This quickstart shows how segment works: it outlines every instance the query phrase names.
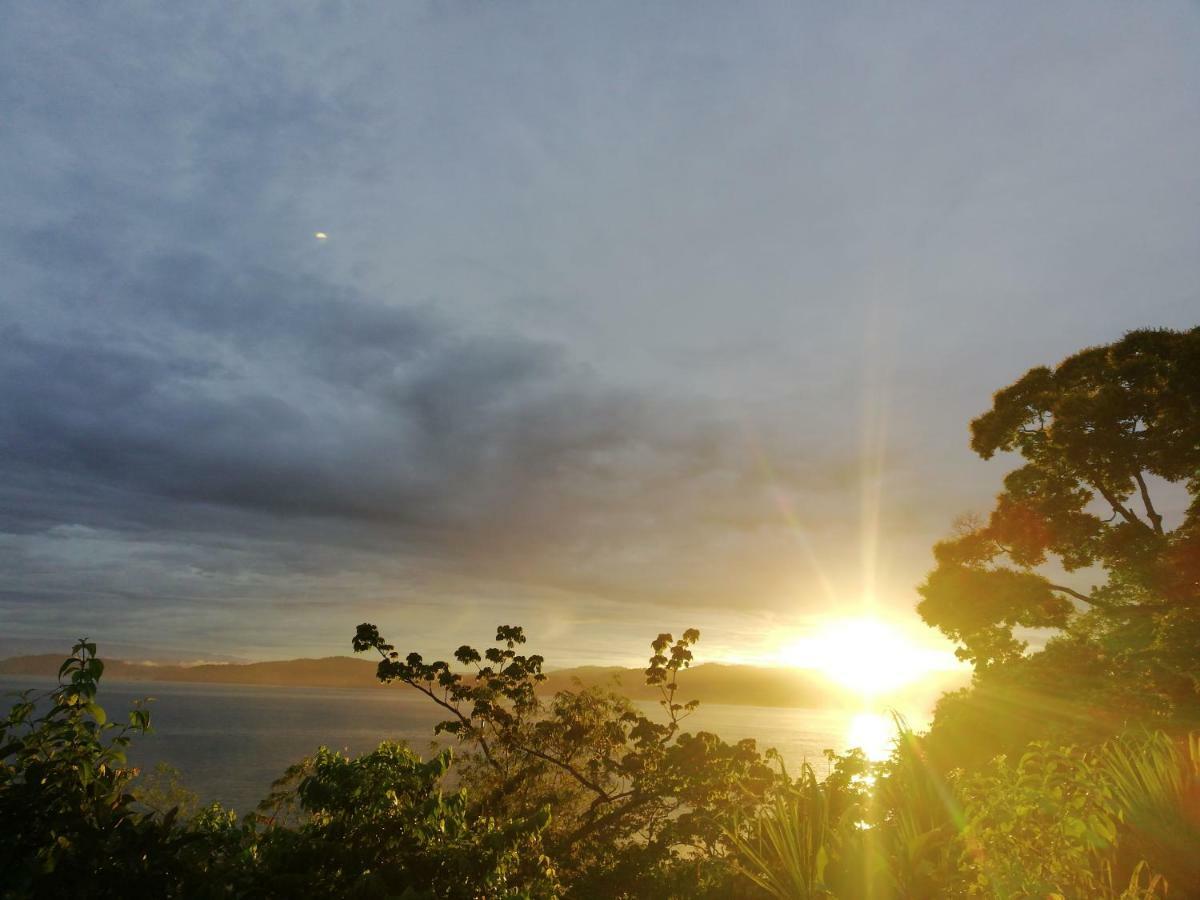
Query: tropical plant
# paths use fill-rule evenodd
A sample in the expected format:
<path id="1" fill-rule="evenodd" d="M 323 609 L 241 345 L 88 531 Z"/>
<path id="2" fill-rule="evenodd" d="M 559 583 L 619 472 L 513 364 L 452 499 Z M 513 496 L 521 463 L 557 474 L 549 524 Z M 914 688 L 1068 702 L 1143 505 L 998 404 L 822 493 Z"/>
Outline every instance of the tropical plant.
<path id="1" fill-rule="evenodd" d="M 819 782 L 811 765 L 805 763 L 797 780 L 784 791 L 776 794 L 771 803 L 761 810 L 748 830 L 736 815 L 726 832 L 733 850 L 732 858 L 740 873 L 770 896 L 779 900 L 807 900 L 834 896 L 827 875 L 835 849 L 836 822 L 831 821 L 829 793 Z"/>
<path id="2" fill-rule="evenodd" d="M 1179 896 L 1200 896 L 1200 733 L 1192 733 L 1179 742 L 1160 732 L 1142 733 L 1121 736 L 1107 744 L 1100 754 L 1113 798 L 1121 814 L 1124 858 L 1148 862 L 1154 871 L 1161 874 Z"/>
<path id="3" fill-rule="evenodd" d="M 952 786 L 930 761 L 923 737 L 915 733 L 901 715 L 893 713 L 897 736 L 892 753 L 886 762 L 876 767 L 870 802 L 870 828 L 864 835 L 867 851 L 873 858 L 858 865 L 858 870 L 872 873 L 872 885 L 875 895 L 907 900 L 938 896 L 951 896 L 961 888 L 956 863 L 963 850 L 960 835 L 964 822 L 962 806 Z"/>

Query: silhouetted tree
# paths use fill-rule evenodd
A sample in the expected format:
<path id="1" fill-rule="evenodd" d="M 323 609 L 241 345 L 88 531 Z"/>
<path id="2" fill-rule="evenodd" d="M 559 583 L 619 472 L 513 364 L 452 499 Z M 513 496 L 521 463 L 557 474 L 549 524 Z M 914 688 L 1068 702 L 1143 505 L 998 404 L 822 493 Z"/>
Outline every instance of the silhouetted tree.
<path id="1" fill-rule="evenodd" d="M 454 652 L 459 671 L 446 661 L 426 662 L 419 653 L 402 655 L 383 639 L 374 625 L 362 624 L 353 639 L 354 650 L 379 652 L 378 678 L 383 682 L 400 681 L 422 692 L 448 713 L 436 730 L 456 735 L 462 747 L 460 777 L 477 803 L 477 812 L 500 820 L 523 819 L 548 806 L 554 813 L 544 836 L 546 849 L 573 897 L 728 896 L 730 871 L 723 861 L 729 844 L 723 821 L 732 814 L 752 815 L 789 780 L 768 763 L 778 755 L 761 753 L 752 739 L 729 744 L 710 732 L 685 733 L 680 725 L 697 705 L 677 700 L 679 674 L 690 665 L 699 632 L 689 628 L 677 640 L 670 634 L 657 635 L 645 673 L 646 683 L 659 686 L 664 717 L 656 722 L 623 696 L 595 688 L 559 692 L 549 699 L 538 694 L 543 657 L 519 652 L 526 639 L 520 626 L 499 626 L 495 645 L 482 653 L 466 645 Z"/>
<path id="2" fill-rule="evenodd" d="M 992 694 L 989 715 L 1007 712 L 1038 720 L 1048 715 L 1091 727 L 1141 715 L 1168 720 L 1194 718 L 1198 707 L 1200 643 L 1200 327 L 1189 331 L 1149 330 L 1131 332 L 1118 342 L 1077 352 L 1055 368 L 1037 367 L 995 394 L 992 409 L 971 423 L 972 448 L 986 460 L 1003 451 L 1019 454 L 1023 464 L 1009 474 L 988 518 L 962 521 L 955 536 L 935 546 L 936 567 L 919 589 L 921 617 L 963 645 L 959 655 L 975 664 L 979 691 Z M 1052 629 L 1044 651 L 1029 655 L 1026 629 Z M 1185 511 L 1167 516 L 1161 495 L 1190 502 Z M 942 703 L 944 712 L 965 697 L 961 694 Z M 1070 572 L 1090 576 L 1091 588 Z"/>

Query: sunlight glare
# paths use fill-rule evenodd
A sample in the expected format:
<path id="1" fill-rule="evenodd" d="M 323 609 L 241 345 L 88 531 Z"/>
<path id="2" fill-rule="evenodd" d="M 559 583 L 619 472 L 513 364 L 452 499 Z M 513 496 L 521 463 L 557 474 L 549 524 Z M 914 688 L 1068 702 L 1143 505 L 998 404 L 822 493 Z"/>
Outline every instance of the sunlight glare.
<path id="1" fill-rule="evenodd" d="M 904 686 L 934 671 L 954 668 L 953 657 L 945 652 L 919 645 L 895 626 L 879 618 L 864 617 L 834 620 L 824 624 L 809 636 L 783 644 L 776 654 L 779 664 L 817 670 L 831 680 L 864 696 L 877 696 Z"/>
<path id="2" fill-rule="evenodd" d="M 890 756 L 896 733 L 896 727 L 890 716 L 878 713 L 864 712 L 853 716 L 847 728 L 846 737 L 846 746 L 861 748 L 868 760 L 875 762 L 883 761 Z"/>

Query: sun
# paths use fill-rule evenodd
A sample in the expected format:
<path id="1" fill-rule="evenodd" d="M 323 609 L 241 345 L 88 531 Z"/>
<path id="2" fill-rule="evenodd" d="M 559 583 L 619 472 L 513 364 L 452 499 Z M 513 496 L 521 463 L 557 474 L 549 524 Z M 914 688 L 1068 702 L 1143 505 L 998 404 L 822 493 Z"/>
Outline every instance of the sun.
<path id="1" fill-rule="evenodd" d="M 932 672 L 954 668 L 953 656 L 943 651 L 919 644 L 898 627 L 881 618 L 861 617 L 831 620 L 804 637 L 783 643 L 776 654 L 778 663 L 789 666 L 817 670 L 831 680 L 865 697 L 884 694 L 911 683 Z"/>

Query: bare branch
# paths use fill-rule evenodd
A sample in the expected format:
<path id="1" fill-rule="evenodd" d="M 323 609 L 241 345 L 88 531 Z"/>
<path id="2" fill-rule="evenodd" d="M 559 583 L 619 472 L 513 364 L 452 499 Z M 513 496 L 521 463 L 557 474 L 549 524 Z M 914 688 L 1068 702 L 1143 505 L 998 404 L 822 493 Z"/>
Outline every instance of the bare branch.
<path id="1" fill-rule="evenodd" d="M 1093 475 L 1092 484 L 1110 505 L 1115 514 L 1121 515 L 1127 522 L 1145 527 L 1149 530 L 1154 530 L 1136 514 L 1132 508 L 1122 506 L 1114 494 L 1106 488 L 1097 476 Z"/>
<path id="2" fill-rule="evenodd" d="M 1152 524 L 1154 530 L 1158 535 L 1163 535 L 1162 517 L 1156 510 L 1152 502 L 1142 473 L 1140 471 L 1135 473 L 1134 477 L 1138 485 L 1145 508 L 1147 516 Z"/>
<path id="3" fill-rule="evenodd" d="M 1047 583 L 1047 587 L 1054 591 L 1058 591 L 1097 608 L 1102 609 L 1109 610 L 1116 609 L 1112 605 L 1089 596 L 1068 587 L 1051 583 Z"/>

